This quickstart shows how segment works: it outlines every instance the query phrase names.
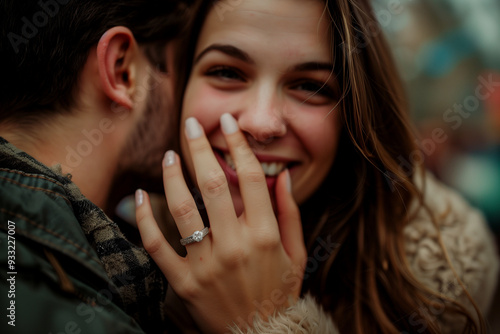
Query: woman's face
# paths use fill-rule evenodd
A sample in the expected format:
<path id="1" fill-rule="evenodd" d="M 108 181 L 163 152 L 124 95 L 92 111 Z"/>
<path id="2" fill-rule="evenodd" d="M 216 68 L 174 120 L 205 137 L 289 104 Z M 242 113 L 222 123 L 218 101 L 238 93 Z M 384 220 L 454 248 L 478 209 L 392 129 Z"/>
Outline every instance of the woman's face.
<path id="1" fill-rule="evenodd" d="M 192 72 L 190 76 L 183 102 L 182 120 L 195 116 L 203 127 L 218 159 L 227 176 L 236 211 L 239 215 L 244 210 L 237 179 L 219 123 L 220 116 L 225 113 L 231 113 L 247 136 L 256 156 L 262 164 L 270 191 L 275 184 L 277 175 L 287 167 L 291 173 L 293 198 L 300 204 L 311 196 L 328 174 L 334 160 L 340 129 L 337 109 L 336 82 L 333 74 L 328 29 L 328 14 L 323 13 L 324 5 L 321 1 L 287 0 L 247 0 L 234 7 L 230 1 L 219 3 L 212 8 L 202 28 L 195 52 Z M 194 178 L 194 171 L 185 139 L 182 135 L 181 142 L 182 152 L 192 178 Z"/>

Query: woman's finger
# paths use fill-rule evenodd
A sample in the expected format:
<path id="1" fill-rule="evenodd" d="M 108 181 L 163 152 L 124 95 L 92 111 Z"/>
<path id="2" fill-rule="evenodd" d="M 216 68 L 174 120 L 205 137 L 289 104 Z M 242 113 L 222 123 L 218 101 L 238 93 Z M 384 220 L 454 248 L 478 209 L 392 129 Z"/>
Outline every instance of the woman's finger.
<path id="1" fill-rule="evenodd" d="M 215 243 L 217 239 L 226 240 L 228 236 L 235 236 L 239 227 L 236 223 L 237 219 L 227 181 L 226 177 L 218 162 L 201 126 L 195 118 L 188 118 L 185 123 L 187 140 L 195 171 L 198 186 L 202 194 L 209 219 L 211 223 L 212 237 Z"/>
<path id="2" fill-rule="evenodd" d="M 269 224 L 269 217 L 274 217 L 274 214 L 265 175 L 260 164 L 242 132 L 240 130 L 236 121 L 231 114 L 225 114 L 220 117 L 221 126 L 233 160 L 235 164 L 238 177 L 238 181 L 247 219 L 250 224 L 259 224 L 264 225 Z"/>
<path id="3" fill-rule="evenodd" d="M 279 175 L 275 191 L 276 195 L 276 201 L 278 213 L 278 222 L 282 243 L 285 250 L 295 265 L 299 265 L 302 269 L 305 265 L 305 262 L 307 258 L 307 254 L 304 243 L 302 226 L 299 208 L 293 198 L 291 191 L 291 183 L 289 170 L 287 169 Z"/>
<path id="4" fill-rule="evenodd" d="M 187 186 L 183 175 L 179 157 L 175 152 L 170 150 L 166 152 L 163 164 L 163 176 L 165 193 L 170 213 L 174 219 L 182 238 L 187 238 L 197 231 L 201 231 L 204 227 L 204 225 L 197 206 Z M 196 241 L 186 245 L 188 255 L 192 257 L 197 257 L 210 251 L 211 247 L 210 241 L 205 238 L 199 242 Z"/>
<path id="5" fill-rule="evenodd" d="M 188 268 L 183 260 L 168 243 L 163 236 L 153 216 L 148 194 L 142 190 L 136 190 L 136 215 L 137 225 L 142 239 L 143 245 L 146 250 L 157 264 L 169 282 L 173 283 L 181 281 L 186 275 Z"/>

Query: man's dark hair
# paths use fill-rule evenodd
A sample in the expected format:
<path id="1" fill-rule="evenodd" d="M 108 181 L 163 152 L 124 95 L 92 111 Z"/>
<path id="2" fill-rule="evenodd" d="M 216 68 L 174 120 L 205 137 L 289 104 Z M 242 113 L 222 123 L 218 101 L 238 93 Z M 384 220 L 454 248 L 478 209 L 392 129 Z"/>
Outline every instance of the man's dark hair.
<path id="1" fill-rule="evenodd" d="M 188 0 L 21 0 L 0 0 L 0 22 L 1 28 L 0 51 L 1 84 L 0 97 L 0 121 L 13 117 L 17 119 L 34 111 L 46 110 L 47 111 L 70 107 L 74 103 L 73 94 L 78 78 L 92 47 L 96 45 L 105 31 L 115 26 L 126 26 L 132 31 L 139 45 L 146 46 L 147 55 L 154 65 L 164 70 L 164 57 L 160 54 L 166 43 L 176 37 L 184 28 Z"/>

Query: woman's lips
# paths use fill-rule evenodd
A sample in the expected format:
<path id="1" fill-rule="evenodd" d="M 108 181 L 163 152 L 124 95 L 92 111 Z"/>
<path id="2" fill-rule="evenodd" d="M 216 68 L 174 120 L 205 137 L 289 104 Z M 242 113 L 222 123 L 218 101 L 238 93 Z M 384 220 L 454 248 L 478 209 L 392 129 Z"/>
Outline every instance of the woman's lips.
<path id="1" fill-rule="evenodd" d="M 263 157 L 258 159 L 266 170 L 277 175 L 266 175 L 266 182 L 269 190 L 273 190 L 275 186 L 279 173 L 286 168 L 288 164 L 284 161 L 276 161 L 276 159 L 272 160 L 272 158 L 268 157 Z M 234 186 L 239 188 L 239 184 L 237 174 L 235 170 L 227 163 L 225 155 L 226 153 L 218 149 L 214 149 L 215 155 L 225 174 L 229 183 Z"/>

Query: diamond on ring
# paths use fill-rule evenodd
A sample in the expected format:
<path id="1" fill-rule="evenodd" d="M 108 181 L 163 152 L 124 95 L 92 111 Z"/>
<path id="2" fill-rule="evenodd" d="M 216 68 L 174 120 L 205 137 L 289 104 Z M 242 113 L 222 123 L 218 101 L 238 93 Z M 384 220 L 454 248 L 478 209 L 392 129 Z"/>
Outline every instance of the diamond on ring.
<path id="1" fill-rule="evenodd" d="M 194 241 L 199 242 L 203 239 L 203 235 L 201 231 L 197 231 L 193 233 L 193 237 L 192 235 Z"/>
<path id="2" fill-rule="evenodd" d="M 205 236 L 209 233 L 209 229 L 210 228 L 206 227 L 199 231 L 195 231 L 192 235 L 187 237 L 180 240 L 181 245 L 183 245 L 184 246 L 194 242 L 201 242 Z"/>

